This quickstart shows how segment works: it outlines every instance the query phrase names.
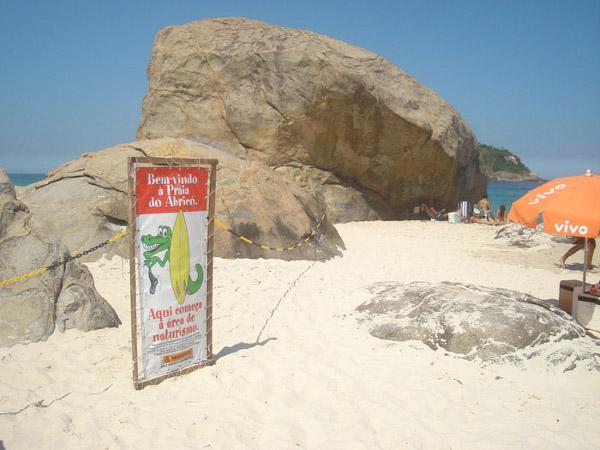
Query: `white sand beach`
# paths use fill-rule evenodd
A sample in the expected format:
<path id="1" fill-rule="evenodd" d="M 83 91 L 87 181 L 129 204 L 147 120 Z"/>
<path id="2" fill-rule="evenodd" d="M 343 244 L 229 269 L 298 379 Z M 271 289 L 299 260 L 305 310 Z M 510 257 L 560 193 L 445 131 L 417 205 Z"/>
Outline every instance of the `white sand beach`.
<path id="1" fill-rule="evenodd" d="M 392 342 L 371 337 L 366 326 L 358 323 L 355 308 L 370 297 L 366 287 L 375 281 L 458 281 L 522 291 L 543 299 L 557 299 L 560 279 L 579 278 L 580 272 L 558 269 L 552 264 L 567 248 L 566 243 L 520 250 L 493 239 L 496 227 L 409 221 L 348 223 L 337 227 L 348 248 L 342 257 L 317 263 L 282 297 L 310 261 L 250 260 L 215 259 L 213 337 L 217 364 L 136 392 L 132 384 L 128 262 L 118 258 L 89 264 L 101 294 L 114 306 L 124 324 L 118 328 L 84 333 L 76 330 L 54 334 L 45 342 L 0 349 L 0 439 L 7 450 L 44 448 L 49 449 L 245 448 L 260 449 L 595 449 L 600 448 L 600 373 L 578 366 L 567 372 L 548 366 L 543 359 L 532 359 L 520 368 L 509 364 L 482 364 L 430 349 L 420 342 Z M 589 280 L 597 282 L 600 274 L 596 268 Z M 583 261 L 580 253 L 572 261 Z"/>

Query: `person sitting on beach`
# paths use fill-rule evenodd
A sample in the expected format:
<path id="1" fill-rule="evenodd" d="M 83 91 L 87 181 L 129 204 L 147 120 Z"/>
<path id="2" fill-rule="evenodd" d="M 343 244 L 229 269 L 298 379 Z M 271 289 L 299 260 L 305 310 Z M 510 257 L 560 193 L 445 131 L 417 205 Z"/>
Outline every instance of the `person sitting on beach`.
<path id="1" fill-rule="evenodd" d="M 486 211 L 491 211 L 491 206 L 489 202 L 487 194 L 485 194 L 481 197 L 483 198 L 479 200 L 478 204 L 483 205 Z"/>
<path id="2" fill-rule="evenodd" d="M 448 220 L 448 214 L 445 209 L 437 210 L 432 206 L 428 206 L 427 204 L 423 203 L 422 202 L 420 206 L 421 212 L 427 213 L 430 218 L 435 221 Z"/>
<path id="3" fill-rule="evenodd" d="M 481 224 L 490 225 L 493 223 L 485 218 L 482 218 L 477 215 L 473 215 L 469 217 L 469 223 L 476 223 Z"/>
<path id="4" fill-rule="evenodd" d="M 487 225 L 492 225 L 497 226 L 505 224 L 506 222 L 493 219 L 493 218 L 488 219 L 473 216 L 469 217 L 469 223 L 475 223 Z"/>
<path id="5" fill-rule="evenodd" d="M 476 205 L 474 205 L 474 215 L 469 218 L 469 223 L 476 223 L 488 225 L 504 225 L 507 221 L 506 212 L 506 208 L 504 204 L 500 205 L 497 213 L 495 219 L 491 213 L 491 210 L 486 212 L 484 205 L 479 203 Z M 485 195 L 482 200 L 486 199 Z M 490 202 L 487 202 L 488 207 Z"/>
<path id="6" fill-rule="evenodd" d="M 479 218 L 486 219 L 492 219 L 491 215 L 492 209 L 488 199 L 487 195 L 483 195 L 482 199 L 479 200 L 477 204 L 474 205 L 473 210 L 474 216 Z"/>
<path id="7" fill-rule="evenodd" d="M 492 224 L 489 222 L 493 221 L 491 210 L 491 206 L 487 198 L 487 195 L 483 195 L 482 199 L 480 199 L 477 203 L 473 205 L 473 210 L 472 215 L 469 219 L 469 223 L 475 223 Z"/>
<path id="8" fill-rule="evenodd" d="M 578 251 L 584 249 L 585 245 L 585 238 L 581 237 L 576 237 L 574 243 L 574 244 L 556 263 L 556 265 L 562 268 L 565 268 L 566 259 L 568 258 Z M 596 240 L 592 238 L 593 239 L 588 239 L 588 251 L 586 265 L 587 263 L 587 270 L 593 269 L 592 260 L 594 252 L 596 245 Z"/>
<path id="9" fill-rule="evenodd" d="M 506 214 L 506 208 L 504 204 L 501 204 L 496 214 L 496 221 L 500 223 L 506 223 L 507 219 Z"/>

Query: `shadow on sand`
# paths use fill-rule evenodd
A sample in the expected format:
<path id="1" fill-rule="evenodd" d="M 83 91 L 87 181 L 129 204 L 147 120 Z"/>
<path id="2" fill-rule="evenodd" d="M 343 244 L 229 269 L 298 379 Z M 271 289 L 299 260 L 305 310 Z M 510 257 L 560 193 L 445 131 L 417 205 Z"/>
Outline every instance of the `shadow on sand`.
<path id="1" fill-rule="evenodd" d="M 582 273 L 584 268 L 584 264 L 582 263 L 567 263 L 564 268 L 565 269 L 571 271 L 577 271 Z M 598 274 L 598 266 L 594 265 L 592 269 L 588 269 L 587 272 L 588 273 L 594 274 Z"/>
<path id="2" fill-rule="evenodd" d="M 272 337 L 261 341 L 254 342 L 252 343 L 240 342 L 231 346 L 226 346 L 221 349 L 218 353 L 214 355 L 214 359 L 217 360 L 231 354 L 239 351 L 244 350 L 250 349 L 257 346 L 262 346 L 272 340 L 277 340 L 277 338 Z"/>
<path id="3" fill-rule="evenodd" d="M 552 305 L 553 306 L 557 308 L 559 308 L 559 300 L 557 299 L 542 299 L 541 301 L 546 304 Z"/>

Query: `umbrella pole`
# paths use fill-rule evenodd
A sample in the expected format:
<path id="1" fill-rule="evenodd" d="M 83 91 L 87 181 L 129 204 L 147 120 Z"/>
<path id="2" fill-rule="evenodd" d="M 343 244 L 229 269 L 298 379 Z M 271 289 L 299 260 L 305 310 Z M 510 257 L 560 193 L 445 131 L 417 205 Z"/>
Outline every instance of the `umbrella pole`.
<path id="1" fill-rule="evenodd" d="M 587 268 L 588 248 L 588 239 L 586 236 L 585 240 L 584 249 L 584 256 L 583 277 L 583 293 L 587 292 L 586 291 L 586 276 Z"/>

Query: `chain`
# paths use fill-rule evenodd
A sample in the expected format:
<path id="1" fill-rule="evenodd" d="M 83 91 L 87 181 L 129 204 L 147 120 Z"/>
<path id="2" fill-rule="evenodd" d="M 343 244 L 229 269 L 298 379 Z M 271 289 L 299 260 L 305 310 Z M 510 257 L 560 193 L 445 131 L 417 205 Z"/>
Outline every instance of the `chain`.
<path id="1" fill-rule="evenodd" d="M 304 245 L 312 239 L 318 232 L 325 219 L 325 214 L 323 214 L 313 230 L 307 235 L 295 244 L 287 247 L 271 247 L 265 244 L 258 243 L 249 238 L 234 231 L 229 227 L 217 219 L 215 217 L 214 222 L 216 226 L 228 232 L 247 244 L 256 246 L 264 250 L 269 250 L 283 252 L 290 252 Z"/>
<path id="2" fill-rule="evenodd" d="M 128 234 L 130 229 L 126 228 L 109 239 L 100 243 L 95 246 L 73 255 L 70 255 L 64 259 L 47 266 L 6 280 L 0 281 L 0 287 L 7 286 L 29 278 L 37 276 L 66 264 L 71 261 L 78 259 L 91 253 L 123 237 Z M 287 247 L 271 247 L 264 244 L 257 243 L 249 238 L 237 233 L 214 217 L 214 222 L 216 226 L 230 233 L 237 237 L 242 241 L 248 244 L 253 245 L 265 250 L 270 250 L 282 252 L 287 252 L 295 250 L 309 242 L 313 237 L 317 243 L 319 230 L 325 219 L 325 214 L 323 214 L 318 222 L 308 235 L 294 245 Z M 317 249 L 315 244 L 315 262 Z"/>
<path id="3" fill-rule="evenodd" d="M 65 258 L 47 266 L 35 270 L 0 282 L 0 287 L 7 286 L 32 277 L 37 276 L 66 264 L 71 261 L 78 259 L 103 247 L 123 237 L 128 234 L 128 227 L 121 231 L 121 232 L 95 246 L 74 255 L 70 255 Z"/>

